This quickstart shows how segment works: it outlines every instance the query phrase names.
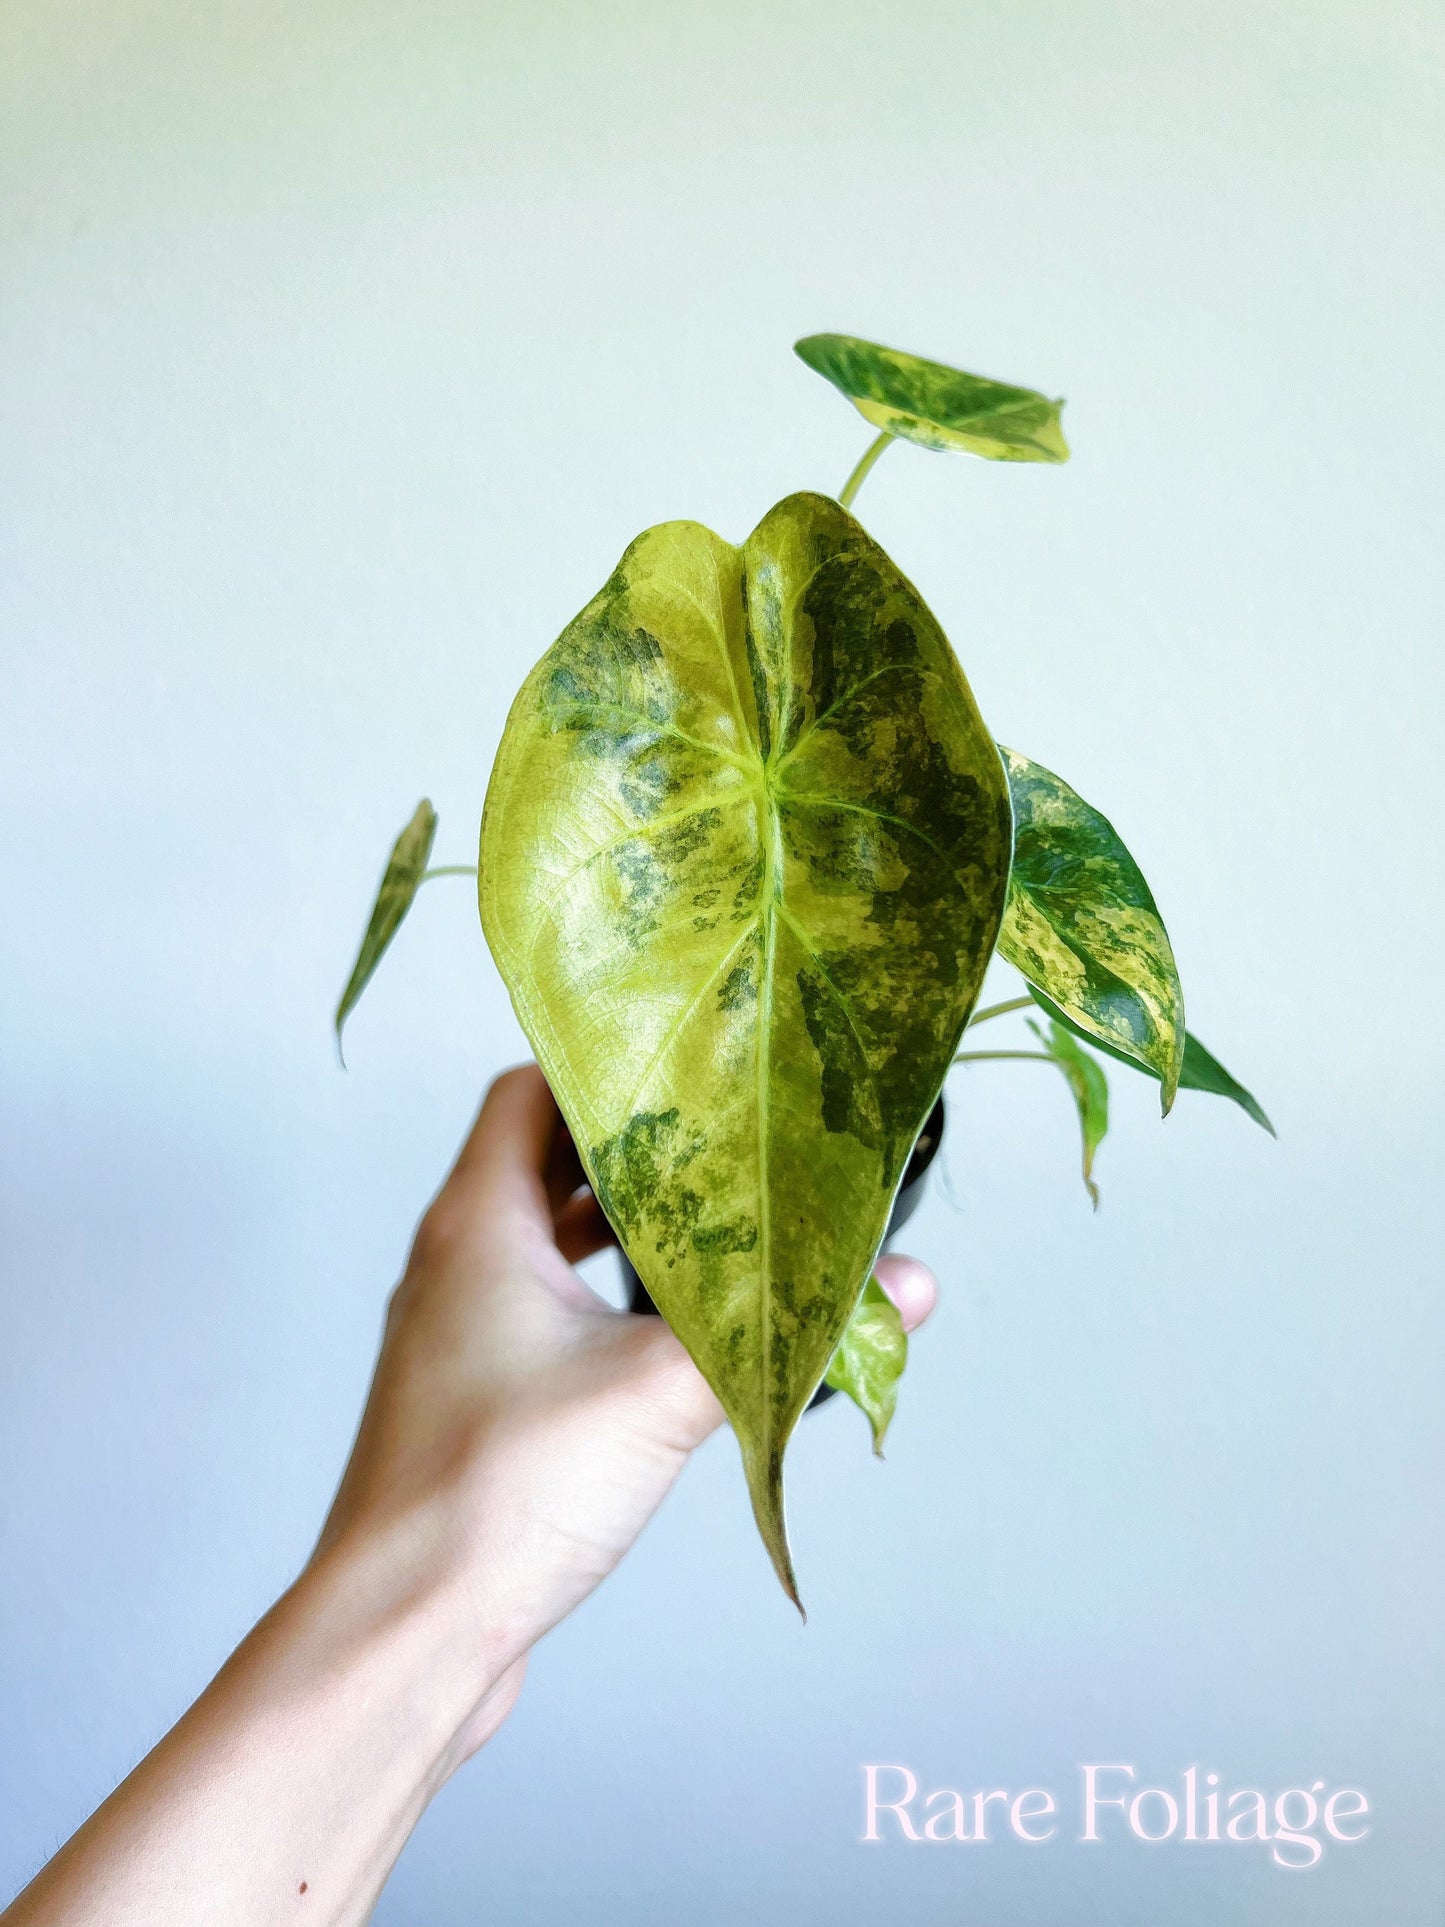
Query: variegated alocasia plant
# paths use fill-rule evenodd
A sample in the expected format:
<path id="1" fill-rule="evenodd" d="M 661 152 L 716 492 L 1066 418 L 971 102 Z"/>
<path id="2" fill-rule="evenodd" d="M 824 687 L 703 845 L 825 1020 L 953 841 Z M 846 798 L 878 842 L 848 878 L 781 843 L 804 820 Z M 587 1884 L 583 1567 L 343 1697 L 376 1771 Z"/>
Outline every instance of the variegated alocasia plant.
<path id="1" fill-rule="evenodd" d="M 1186 1031 L 1176 961 L 1151 891 L 1111 825 L 1054 773 L 991 740 L 951 646 L 917 591 L 848 511 L 866 473 L 895 438 L 1010 461 L 1065 461 L 1059 401 L 851 338 L 825 334 L 796 347 L 881 431 L 836 499 L 802 492 L 775 505 L 739 547 L 691 521 L 647 529 L 527 677 L 507 721 L 484 806 L 479 865 L 428 869 L 437 817 L 424 801 L 396 842 L 335 1024 L 340 1030 L 424 881 L 441 874 L 476 873 L 484 934 L 600 1201 L 642 1282 L 719 1396 L 739 1440 L 757 1523 L 782 1583 L 798 1599 L 783 1514 L 783 1450 L 823 1378 L 859 1403 L 882 1443 L 907 1351 L 897 1314 L 870 1275 L 911 1150 L 953 1064 L 1016 1058 L 1055 1064 L 1077 1104 L 1087 1188 L 1107 1121 L 1107 1078 L 1095 1050 L 1157 1078 L 1165 1113 L 1180 1086 L 1229 1096 L 1270 1129 L 1256 1102 Z M 960 1050 L 966 1028 L 1034 1007 L 1036 1049 Z M 1021 972 L 1028 994 L 977 1010 L 984 973 L 996 954 Z"/>

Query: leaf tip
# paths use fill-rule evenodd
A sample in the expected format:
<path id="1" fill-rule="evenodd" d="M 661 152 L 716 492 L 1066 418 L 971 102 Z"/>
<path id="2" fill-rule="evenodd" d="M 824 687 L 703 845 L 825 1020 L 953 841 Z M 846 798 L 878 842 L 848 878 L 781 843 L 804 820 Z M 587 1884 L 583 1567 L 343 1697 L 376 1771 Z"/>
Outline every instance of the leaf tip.
<path id="1" fill-rule="evenodd" d="M 807 1614 L 800 1595 L 789 1549 L 785 1537 L 781 1537 L 777 1545 L 769 1541 L 769 1550 L 775 1570 L 786 1595 L 796 1609 L 803 1623 L 807 1624 Z"/>
<path id="2" fill-rule="evenodd" d="M 755 1455 L 744 1447 L 744 1464 L 756 1523 L 781 1586 L 805 1624 L 807 1615 L 800 1596 L 787 1537 L 784 1513 L 781 1447 Z"/>
<path id="3" fill-rule="evenodd" d="M 769 1548 L 775 1570 L 786 1595 L 797 1611 L 802 1623 L 806 1625 L 808 1616 L 799 1592 L 788 1548 L 785 1539 L 782 1544 L 781 1558 L 770 1543 Z"/>

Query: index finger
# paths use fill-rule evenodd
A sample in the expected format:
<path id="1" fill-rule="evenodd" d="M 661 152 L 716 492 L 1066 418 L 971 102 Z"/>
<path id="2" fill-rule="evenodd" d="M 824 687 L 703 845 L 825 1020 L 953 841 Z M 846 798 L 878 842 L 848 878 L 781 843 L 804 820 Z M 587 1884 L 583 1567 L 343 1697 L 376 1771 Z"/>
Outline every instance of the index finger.
<path id="1" fill-rule="evenodd" d="M 531 1063 L 511 1068 L 498 1076 L 489 1087 L 479 1114 L 436 1201 L 445 1208 L 466 1212 L 520 1209 L 530 1212 L 548 1211 L 544 1172 L 561 1119 L 555 1100 L 538 1065 Z"/>

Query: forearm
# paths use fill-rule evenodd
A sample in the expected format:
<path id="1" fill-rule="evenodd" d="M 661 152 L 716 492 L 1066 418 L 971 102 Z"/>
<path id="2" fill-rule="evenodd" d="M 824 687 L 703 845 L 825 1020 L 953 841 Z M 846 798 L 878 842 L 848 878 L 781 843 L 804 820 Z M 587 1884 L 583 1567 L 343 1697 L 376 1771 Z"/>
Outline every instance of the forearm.
<path id="1" fill-rule="evenodd" d="M 188 1713 L 0 1920 L 0 1927 L 270 1927 L 299 1921 L 337 1927 L 365 1921 L 397 1855 L 432 1794 L 508 1712 L 530 1648 L 581 1602 L 626 1552 L 696 1446 L 722 1422 L 722 1408 L 664 1321 L 618 1314 L 599 1302 L 570 1267 L 611 1236 L 596 1204 L 578 1212 L 582 1168 L 535 1066 L 498 1079 L 452 1174 L 424 1220 L 404 1279 L 391 1301 L 381 1356 L 352 1457 L 313 1562 Z"/>
<path id="2" fill-rule="evenodd" d="M 333 1927 L 366 1920 L 392 1864 L 430 1797 L 503 1714 L 512 1694 L 503 1659 L 483 1652 L 465 1608 L 442 1586 L 420 1581 L 398 1585 L 375 1548 L 331 1552 L 318 1559 L 253 1632 L 194 1706 L 2 1917 L 9 1927 L 260 1927 L 298 1920 Z"/>

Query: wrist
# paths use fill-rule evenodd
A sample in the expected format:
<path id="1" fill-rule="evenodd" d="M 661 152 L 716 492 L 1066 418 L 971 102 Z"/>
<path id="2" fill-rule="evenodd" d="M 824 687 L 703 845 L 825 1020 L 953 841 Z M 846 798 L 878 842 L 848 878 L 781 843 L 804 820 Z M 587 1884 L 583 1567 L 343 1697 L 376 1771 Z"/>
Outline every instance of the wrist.
<path id="1" fill-rule="evenodd" d="M 385 1531 L 353 1532 L 323 1542 L 271 1616 L 309 1664 L 336 1678 L 351 1678 L 384 1715 L 422 1774 L 438 1785 L 498 1728 L 516 1697 L 525 1650 L 503 1627 L 491 1624 L 468 1574 L 434 1553 L 435 1538 L 413 1522 L 400 1522 Z"/>

